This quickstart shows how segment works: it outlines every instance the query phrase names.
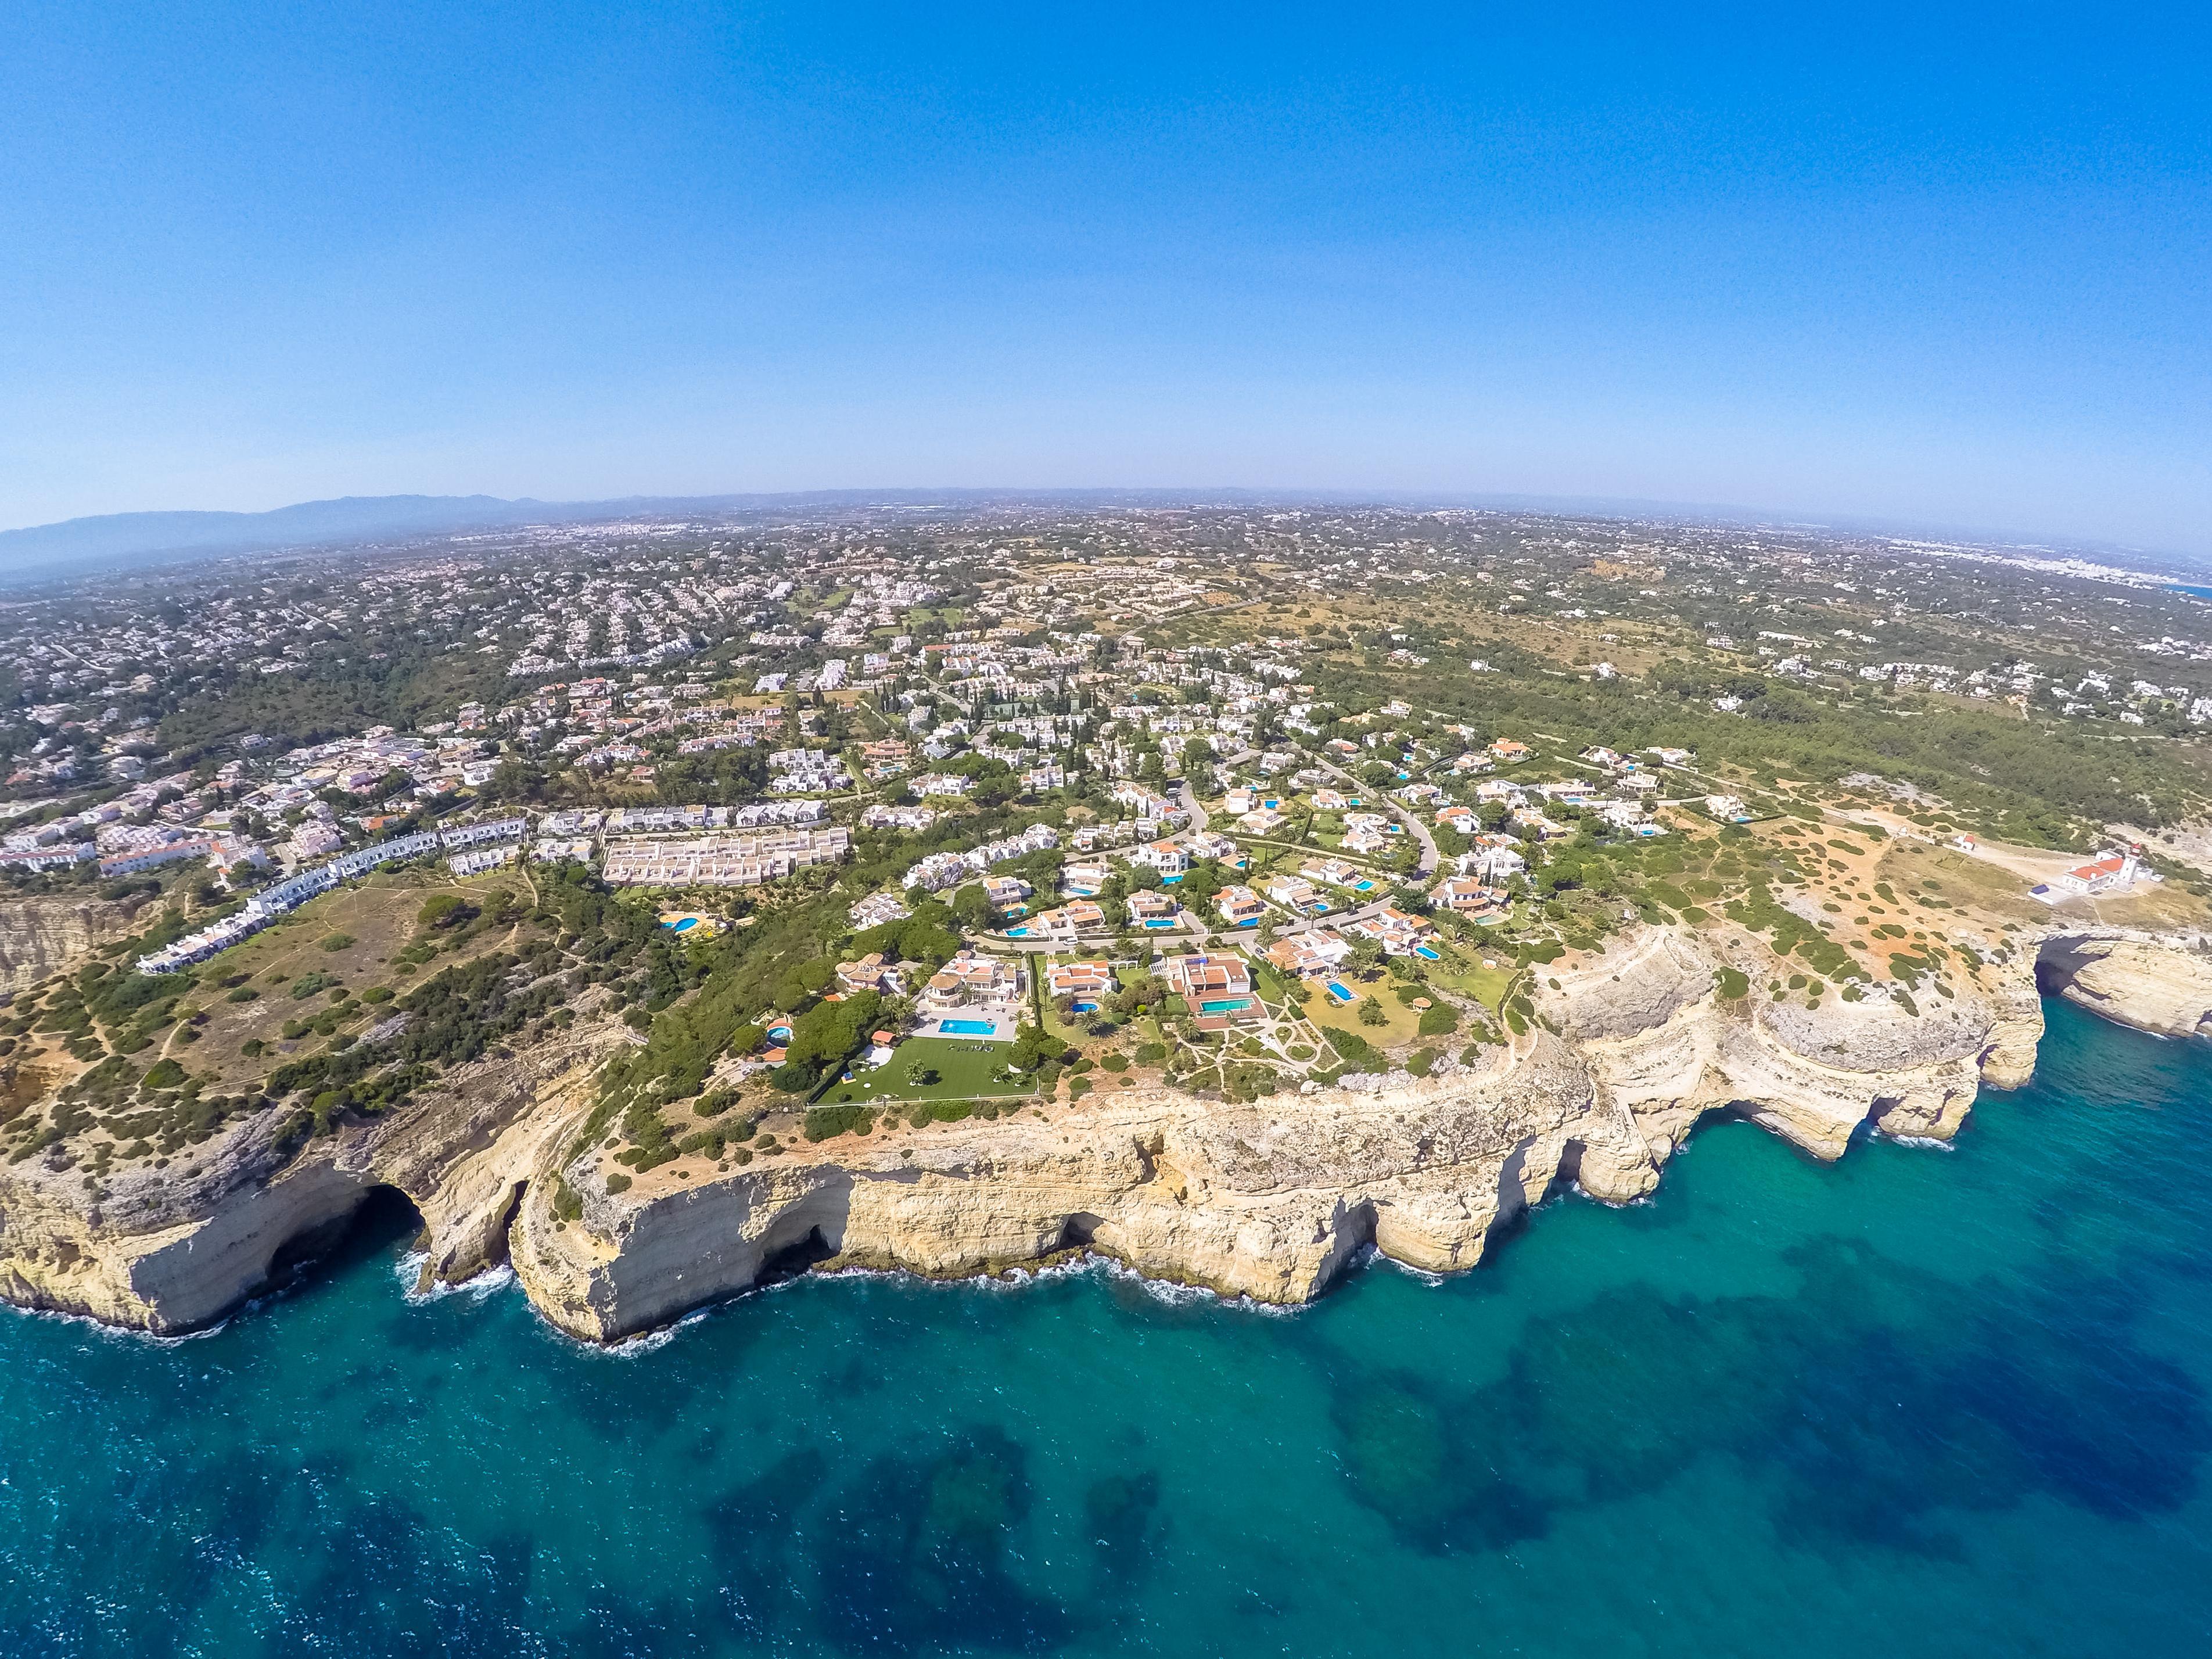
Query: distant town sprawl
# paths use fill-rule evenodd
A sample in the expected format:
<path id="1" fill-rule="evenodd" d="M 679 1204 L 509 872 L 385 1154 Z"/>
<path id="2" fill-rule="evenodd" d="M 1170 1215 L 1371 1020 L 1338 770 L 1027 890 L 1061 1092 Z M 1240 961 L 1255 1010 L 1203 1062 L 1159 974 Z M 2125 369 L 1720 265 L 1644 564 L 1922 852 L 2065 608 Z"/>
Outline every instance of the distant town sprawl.
<path id="1" fill-rule="evenodd" d="M 401 818 L 538 803 L 612 808 L 861 792 L 882 796 L 872 827 L 915 827 L 991 781 L 974 763 L 999 760 L 1029 797 L 1105 779 L 1172 777 L 1251 749 L 1310 760 L 1420 743 L 1464 751 L 1498 738 L 1633 750 L 1651 738 L 1774 776 L 1796 764 L 1815 782 L 1850 749 L 1888 787 L 1961 796 L 2045 842 L 2091 822 L 2170 822 L 2202 788 L 2194 746 L 2168 766 L 2150 738 L 2185 737 L 2212 723 L 2212 606 L 2161 580 L 2028 550 L 1474 511 L 1096 510 L 1016 507 L 826 514 L 783 523 L 625 524 L 452 538 L 432 546 L 245 560 L 18 595 L 0 610 L 6 864 L 17 870 L 130 874 L 185 854 L 289 868 L 395 831 Z M 2050 744 L 2069 735 L 2112 763 L 2063 769 Z M 814 823 L 760 814 L 719 830 Z M 1979 712 L 1996 730 L 1949 728 Z"/>

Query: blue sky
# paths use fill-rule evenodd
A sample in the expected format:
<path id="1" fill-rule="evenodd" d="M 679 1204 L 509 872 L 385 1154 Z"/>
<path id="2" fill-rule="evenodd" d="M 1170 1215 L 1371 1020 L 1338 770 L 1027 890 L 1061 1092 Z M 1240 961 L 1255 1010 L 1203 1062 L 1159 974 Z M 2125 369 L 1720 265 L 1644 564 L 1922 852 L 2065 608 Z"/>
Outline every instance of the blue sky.
<path id="1" fill-rule="evenodd" d="M 335 494 L 484 492 L 547 497 L 883 485 L 1236 485 L 1656 498 L 2001 527 L 2212 553 L 2212 25 L 2182 8 L 1295 6 L 424 5 L 138 7 L 16 1 L 0 22 L 0 526 L 148 507 L 261 507 Z"/>

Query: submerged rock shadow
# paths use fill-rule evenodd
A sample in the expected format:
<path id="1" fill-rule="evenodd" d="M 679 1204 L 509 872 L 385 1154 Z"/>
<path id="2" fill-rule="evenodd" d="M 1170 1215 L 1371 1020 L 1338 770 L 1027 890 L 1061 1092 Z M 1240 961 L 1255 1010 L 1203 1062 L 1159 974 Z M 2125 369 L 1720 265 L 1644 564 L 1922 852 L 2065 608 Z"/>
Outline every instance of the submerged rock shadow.
<path id="1" fill-rule="evenodd" d="M 1332 1409 L 1350 1491 L 1408 1547 L 1431 1553 L 1500 1549 L 1545 1534 L 1571 1511 L 1658 1491 L 1706 1456 L 1725 1456 L 1765 1488 L 1778 1537 L 1807 1547 L 1846 1541 L 1942 1553 L 1957 1547 L 1940 1525 L 1945 1513 L 1996 1511 L 2040 1496 L 2111 1520 L 2172 1512 L 2191 1499 L 2212 1438 L 2204 1389 L 2179 1366 L 2143 1347 L 2133 1328 L 2140 1299 L 2118 1275 L 2065 1274 L 2030 1286 L 1930 1280 L 1853 1241 L 1824 1238 L 1790 1254 L 1804 1280 L 1798 1295 L 1668 1298 L 1621 1289 L 1527 1329 L 1510 1356 L 1505 1376 L 1463 1395 L 1403 1370 L 1332 1376 Z"/>

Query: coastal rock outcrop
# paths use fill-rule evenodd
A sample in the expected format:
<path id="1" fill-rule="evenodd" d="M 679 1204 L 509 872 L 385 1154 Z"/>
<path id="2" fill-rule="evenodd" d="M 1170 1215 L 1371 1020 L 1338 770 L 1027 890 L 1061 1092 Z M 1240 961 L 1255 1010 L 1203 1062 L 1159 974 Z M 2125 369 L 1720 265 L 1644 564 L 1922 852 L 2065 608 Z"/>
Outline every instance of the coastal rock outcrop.
<path id="1" fill-rule="evenodd" d="M 520 1215 L 514 1266 L 543 1313 L 573 1334 L 605 1341 L 662 1323 L 696 1304 L 750 1285 L 793 1250 L 943 1278 L 1003 1268 L 1079 1246 L 1115 1257 L 1143 1273 L 1276 1304 L 1310 1300 L 1367 1244 L 1424 1269 L 1470 1267 L 1492 1237 L 1565 1176 L 1616 1201 L 1639 1196 L 1656 1183 L 1656 1166 L 1627 1115 L 1597 1100 L 1570 1048 L 1547 1036 L 1483 1073 L 1382 1092 L 1277 1096 L 1252 1104 L 1209 1102 L 1166 1090 L 1132 1091 L 1089 1110 L 1048 1118 L 1030 1114 L 830 1143 L 690 1186 L 653 1180 L 613 1195 L 590 1152 L 564 1172 L 586 1204 L 574 1226 L 556 1215 L 550 1182 L 533 1185 Z"/>
<path id="2" fill-rule="evenodd" d="M 0 994 L 20 990 L 58 970 L 71 969 L 102 945 L 131 932 L 137 907 L 127 902 L 58 896 L 37 896 L 0 900 Z"/>
<path id="3" fill-rule="evenodd" d="M 2044 988 L 2107 1020 L 2155 1034 L 2175 1036 L 2212 1033 L 2212 955 L 2200 940 L 2196 949 L 2180 949 L 2167 942 L 2130 934 L 2073 934 L 2055 936 L 2042 945 L 2038 973 Z"/>
<path id="4" fill-rule="evenodd" d="M 77 1315 L 163 1334 L 191 1330 L 216 1320 L 283 1276 L 286 1265 L 331 1242 L 377 1187 L 394 1188 L 422 1216 L 427 1275 L 459 1280 L 505 1260 L 507 1232 L 522 1184 L 544 1157 L 546 1142 L 572 1119 L 579 1094 L 616 1038 L 610 1021 L 513 1059 L 474 1064 L 394 1113 L 294 1150 L 278 1142 L 270 1114 L 246 1120 L 169 1167 L 125 1168 L 104 1181 L 35 1161 L 0 1170 L 0 1297 L 20 1305 Z"/>
<path id="5" fill-rule="evenodd" d="M 1139 1085 L 1044 1108 L 798 1144 L 733 1168 L 685 1159 L 610 1186 L 611 1141 L 577 1147 L 599 1066 L 625 1034 L 605 1017 L 524 1054 L 465 1066 L 399 1110 L 295 1150 L 277 1142 L 269 1113 L 240 1121 L 167 1167 L 125 1167 L 104 1181 L 38 1160 L 0 1169 L 0 1297 L 163 1333 L 207 1324 L 282 1274 L 289 1260 L 331 1237 L 377 1187 L 401 1191 L 422 1215 L 426 1276 L 459 1280 L 507 1259 L 544 1316 L 581 1338 L 608 1341 L 653 1328 L 793 1264 L 825 1259 L 943 1277 L 987 1272 L 1089 1249 L 1150 1275 L 1279 1304 L 1316 1297 L 1366 1247 L 1425 1270 L 1471 1267 L 1521 1212 L 1568 1182 L 1609 1202 L 1641 1197 L 1706 1113 L 1741 1114 L 1819 1158 L 1837 1158 L 1864 1130 L 1942 1138 L 1956 1133 L 1983 1084 L 2025 1081 L 2041 1026 L 2033 945 L 2024 939 L 1977 956 L 1974 971 L 1912 1006 L 1878 986 L 1843 998 L 1794 996 L 1746 936 L 1650 929 L 1580 967 L 1537 977 L 1533 1028 L 1437 1078 L 1376 1079 L 1238 1103 Z M 2212 1004 L 2212 957 L 2142 939 L 2075 933 L 2046 942 L 2040 969 L 2047 986 L 2112 1018 L 2169 1033 L 2204 1030 Z"/>

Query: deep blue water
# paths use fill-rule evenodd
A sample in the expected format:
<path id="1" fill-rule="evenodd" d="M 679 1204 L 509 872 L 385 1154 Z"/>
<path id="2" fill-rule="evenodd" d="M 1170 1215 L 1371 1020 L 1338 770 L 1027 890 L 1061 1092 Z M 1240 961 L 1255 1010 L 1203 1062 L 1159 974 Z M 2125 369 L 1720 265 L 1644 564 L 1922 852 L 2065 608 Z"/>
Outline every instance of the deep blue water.
<path id="1" fill-rule="evenodd" d="M 588 1352 L 545 1330 L 511 1286 L 410 1303 L 403 1292 L 404 1228 L 370 1229 L 313 1283 L 197 1340 L 159 1345 L 54 1319 L 0 1316 L 0 1645 L 4 1655 L 883 1653 L 1432 1655 L 2195 1655 L 2212 1651 L 2212 1048 L 2137 1037 L 2053 1004 L 2037 1083 L 1984 1101 L 1954 1152 L 1871 1143 L 1822 1168 L 1747 1125 L 1701 1133 L 1650 1205 L 1615 1212 L 1576 1199 L 1547 1205 L 1492 1268 L 1438 1285 L 1382 1266 L 1296 1316 L 1174 1301 L 1095 1270 L 1007 1289 L 817 1278 L 731 1304 L 628 1353 Z"/>

